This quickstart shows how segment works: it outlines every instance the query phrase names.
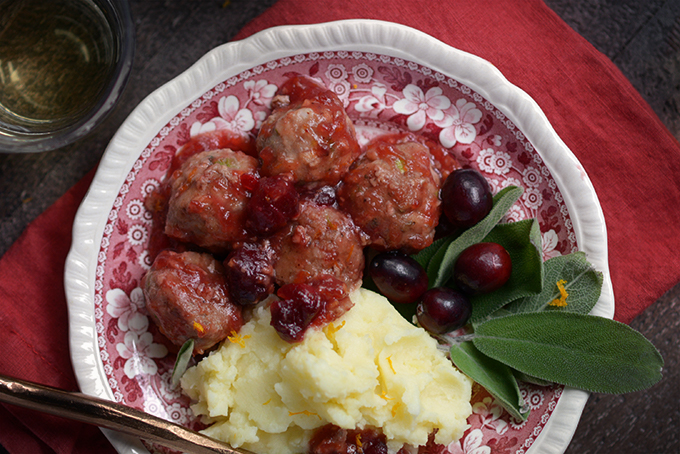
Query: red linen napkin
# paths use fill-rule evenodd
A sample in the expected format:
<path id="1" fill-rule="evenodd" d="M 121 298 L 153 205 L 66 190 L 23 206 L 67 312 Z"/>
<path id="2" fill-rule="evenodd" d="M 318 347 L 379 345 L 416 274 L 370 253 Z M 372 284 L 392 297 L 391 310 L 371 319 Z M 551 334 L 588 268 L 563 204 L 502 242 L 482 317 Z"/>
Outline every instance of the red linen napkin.
<path id="1" fill-rule="evenodd" d="M 68 320 L 63 281 L 65 260 L 70 247 L 71 228 L 76 211 L 90 183 L 94 172 L 92 171 L 33 222 L 0 261 L 0 344 L 4 348 L 0 360 L 0 373 L 69 391 L 78 391 L 78 386 L 70 364 L 68 334 Z M 0 410 L 0 444 L 11 453 L 111 453 L 115 452 L 98 428 L 8 405 L 1 405 Z"/>
<path id="2" fill-rule="evenodd" d="M 680 199 L 680 147 L 644 101 L 612 63 L 564 23 L 541 0 L 476 0 L 425 3 L 411 0 L 310 2 L 303 0 L 282 0 L 243 29 L 238 39 L 274 25 L 310 23 L 353 18 L 373 18 L 401 23 L 421 30 L 453 46 L 485 58 L 498 67 L 507 78 L 537 100 L 558 133 L 582 163 L 596 188 L 607 221 L 611 271 L 616 301 L 616 319 L 627 323 L 680 280 L 680 256 L 674 252 L 680 244 L 675 229 L 680 223 L 680 211 L 676 204 Z M 1 373 L 69 390 L 77 389 L 68 354 L 67 312 L 62 281 L 64 263 L 69 247 L 63 239 L 69 236 L 75 211 L 89 183 L 91 175 L 78 184 L 28 227 L 25 233 L 0 261 L 0 345 L 4 346 L 0 362 Z M 113 452 L 96 428 L 7 406 L 0 406 L 0 443 L 13 454 L 51 452 L 64 453 Z"/>

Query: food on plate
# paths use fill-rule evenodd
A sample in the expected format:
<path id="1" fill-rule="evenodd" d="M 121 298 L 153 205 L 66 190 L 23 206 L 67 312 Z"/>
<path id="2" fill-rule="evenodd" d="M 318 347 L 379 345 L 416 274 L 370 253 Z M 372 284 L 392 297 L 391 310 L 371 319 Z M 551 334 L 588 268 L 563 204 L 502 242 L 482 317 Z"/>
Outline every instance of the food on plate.
<path id="1" fill-rule="evenodd" d="M 512 260 L 506 249 L 498 243 L 490 242 L 475 243 L 463 251 L 458 258 L 454 268 L 453 277 L 455 284 L 460 291 L 468 295 L 472 295 L 488 293 L 499 289 L 509 280 L 512 270 Z"/>
<path id="2" fill-rule="evenodd" d="M 143 283 L 147 307 L 161 332 L 178 347 L 193 338 L 195 355 L 209 354 L 185 374 L 182 387 L 196 402 L 194 412 L 207 417 L 209 435 L 261 452 L 327 452 L 340 438 L 349 451 L 361 451 L 358 439 L 380 452 L 435 443 L 447 444 L 462 437 L 470 411 L 470 383 L 437 348 L 437 341 L 402 317 L 384 297 L 363 289 L 366 247 L 415 263 L 408 255 L 431 245 L 441 212 L 439 190 L 443 179 L 460 166 L 444 149 L 408 132 L 378 137 L 361 150 L 352 123 L 337 96 L 310 79 L 294 76 L 282 85 L 273 101 L 272 115 L 265 119 L 252 151 L 252 142 L 210 132 L 208 137 L 198 136 L 177 152 L 167 181 L 145 201 L 169 241 L 152 235 L 154 262 Z M 405 288 L 389 270 L 380 274 L 396 288 L 395 298 L 406 295 L 412 304 L 427 288 L 428 279 L 421 266 L 419 276 Z"/>
<path id="3" fill-rule="evenodd" d="M 304 200 L 301 204 L 299 216 L 271 238 L 271 242 L 277 253 L 275 264 L 275 277 L 278 284 L 300 283 L 320 275 L 328 275 L 333 276 L 345 282 L 349 288 L 353 289 L 360 285 L 364 267 L 364 258 L 363 249 L 365 242 L 361 232 L 346 213 L 334 207 Z"/>
<path id="4" fill-rule="evenodd" d="M 277 292 L 278 298 L 270 304 L 271 324 L 283 340 L 293 343 L 302 341 L 308 329 L 313 327 L 320 328 L 337 319 L 352 307 L 347 288 L 343 282 L 329 275 L 322 275 L 302 283 L 284 285 Z"/>
<path id="5" fill-rule="evenodd" d="M 269 236 L 287 225 L 287 223 L 299 214 L 299 195 L 294 186 L 292 179 L 287 174 L 270 177 L 262 177 L 258 181 L 247 204 L 246 225 L 247 230 L 257 236 L 264 237 Z"/>
<path id="6" fill-rule="evenodd" d="M 274 266 L 275 252 L 266 239 L 258 243 L 244 243 L 233 250 L 224 261 L 226 282 L 229 292 L 233 300 L 238 304 L 245 306 L 253 305 L 263 300 L 275 290 L 274 273 Z"/>
<path id="7" fill-rule="evenodd" d="M 410 134 L 379 137 L 367 145 L 364 153 L 353 164 L 343 179 L 338 192 L 338 202 L 360 228 L 369 235 L 371 247 L 380 250 L 400 250 L 410 253 L 423 249 L 432 243 L 436 226 L 441 213 L 439 195 L 441 175 L 435 170 L 435 163 L 429 148 Z"/>
<path id="8" fill-rule="evenodd" d="M 443 211 L 448 221 L 456 228 L 468 228 L 478 223 L 489 213 L 493 206 L 492 192 L 489 184 L 481 173 L 473 169 L 462 169 L 450 174 L 445 180 L 441 189 L 441 198 L 443 202 Z"/>
<path id="9" fill-rule="evenodd" d="M 392 301 L 401 304 L 409 304 L 417 301 L 428 288 L 428 277 L 424 269 L 414 258 L 399 251 L 390 251 L 377 254 L 371 261 L 366 271 L 380 292 Z"/>
<path id="10" fill-rule="evenodd" d="M 166 250 L 160 253 L 143 279 L 142 286 L 144 290 L 147 310 L 163 334 L 177 345 L 181 345 L 189 339 L 195 339 L 194 353 L 201 354 L 233 332 L 238 332 L 243 323 L 241 307 L 230 301 L 222 264 L 209 254 L 189 251 L 181 253 Z"/>
<path id="11" fill-rule="evenodd" d="M 186 372 L 182 379 L 182 389 L 196 402 L 191 406 L 195 414 L 203 415 L 210 426 L 204 431 L 207 435 L 227 441 L 231 445 L 263 453 L 325 452 L 320 447 L 357 428 L 364 429 L 378 428 L 387 440 L 376 439 L 373 443 L 385 443 L 390 452 L 396 452 L 406 444 L 413 447 L 426 445 L 429 436 L 434 432 L 434 442 L 444 444 L 459 439 L 468 426 L 466 420 L 471 412 L 471 381 L 455 369 L 430 336 L 404 319 L 384 297 L 363 288 L 351 293 L 353 307 L 340 318 L 320 329 L 309 331 L 301 343 L 291 344 L 282 340 L 270 324 L 270 314 L 265 305 L 258 306 L 251 320 L 245 324 L 237 336 L 233 336 L 216 351 Z M 368 447 L 369 436 L 355 434 L 350 443 L 357 453 L 357 440 Z M 316 434 L 313 446 L 308 445 Z M 375 452 L 387 452 L 376 447 Z"/>
<path id="12" fill-rule="evenodd" d="M 246 135 L 226 129 L 216 129 L 216 130 L 204 132 L 193 137 L 190 141 L 185 144 L 174 154 L 168 174 L 171 175 L 176 170 L 190 157 L 203 151 L 226 149 L 238 150 L 252 156 L 257 156 L 255 145 L 255 140 L 250 136 Z"/>
<path id="13" fill-rule="evenodd" d="M 445 287 L 436 287 L 428 290 L 422 295 L 416 309 L 416 315 L 419 325 L 431 333 L 436 334 L 445 334 L 461 328 L 468 322 L 472 312 L 472 308 L 469 299 L 459 292 L 451 288 Z"/>
<path id="14" fill-rule="evenodd" d="M 170 191 L 165 228 L 165 233 L 172 238 L 197 245 L 211 251 L 219 252 L 227 250 L 248 238 L 245 226 L 245 210 L 250 194 L 251 186 L 257 177 L 258 163 L 256 159 L 241 152 L 228 149 L 204 151 L 190 157 L 170 178 Z"/>
<path id="15" fill-rule="evenodd" d="M 262 174 L 268 176 L 291 173 L 296 183 L 308 184 L 321 186 L 337 184 L 354 160 L 359 156 L 360 150 L 353 124 L 346 113 L 341 100 L 331 91 L 308 78 L 296 76 L 287 80 L 279 89 L 275 98 L 272 102 L 274 109 L 269 117 L 263 123 L 256 141 L 259 156 L 262 162 Z"/>

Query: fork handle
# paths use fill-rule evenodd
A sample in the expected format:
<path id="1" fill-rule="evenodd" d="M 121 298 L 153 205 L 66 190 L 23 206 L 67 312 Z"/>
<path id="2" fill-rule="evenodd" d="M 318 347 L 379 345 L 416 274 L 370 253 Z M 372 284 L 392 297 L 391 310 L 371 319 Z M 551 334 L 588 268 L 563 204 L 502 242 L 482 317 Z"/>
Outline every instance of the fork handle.
<path id="1" fill-rule="evenodd" d="M 69 392 L 5 376 L 0 374 L 0 402 L 11 404 L 125 433 L 178 451 L 199 454 L 253 454 L 248 451 L 232 448 L 221 442 L 178 425 L 130 407 L 110 401 L 74 392 Z"/>

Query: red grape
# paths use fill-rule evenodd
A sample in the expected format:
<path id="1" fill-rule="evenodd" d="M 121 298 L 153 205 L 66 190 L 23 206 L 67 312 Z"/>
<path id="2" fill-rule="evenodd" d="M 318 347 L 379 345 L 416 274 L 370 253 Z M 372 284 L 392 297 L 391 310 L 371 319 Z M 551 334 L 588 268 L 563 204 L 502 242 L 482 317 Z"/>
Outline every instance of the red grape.
<path id="1" fill-rule="evenodd" d="M 473 169 L 460 169 L 451 173 L 444 182 L 441 191 L 442 208 L 446 217 L 454 227 L 468 228 L 478 223 L 489 213 L 493 206 L 493 198 L 489 184 L 481 173 Z"/>
<path id="2" fill-rule="evenodd" d="M 403 253 L 394 251 L 377 254 L 371 262 L 368 269 L 369 275 L 382 294 L 390 300 L 397 303 L 406 304 L 413 303 L 427 290 L 428 282 L 427 274 L 421 265 L 413 258 Z"/>
<path id="3" fill-rule="evenodd" d="M 466 324 L 471 314 L 471 305 L 466 296 L 450 288 L 442 287 L 437 287 L 429 290 L 423 294 L 416 310 L 416 316 L 421 327 L 434 334 L 443 334 L 454 330 L 460 328 Z"/>
<path id="4" fill-rule="evenodd" d="M 512 264 L 510 256 L 503 246 L 496 243 L 488 242 L 475 244 L 464 250 L 458 258 L 454 267 L 453 277 L 456 285 L 460 291 L 468 295 L 474 295 L 487 293 L 497 290 L 505 284 L 511 276 Z"/>

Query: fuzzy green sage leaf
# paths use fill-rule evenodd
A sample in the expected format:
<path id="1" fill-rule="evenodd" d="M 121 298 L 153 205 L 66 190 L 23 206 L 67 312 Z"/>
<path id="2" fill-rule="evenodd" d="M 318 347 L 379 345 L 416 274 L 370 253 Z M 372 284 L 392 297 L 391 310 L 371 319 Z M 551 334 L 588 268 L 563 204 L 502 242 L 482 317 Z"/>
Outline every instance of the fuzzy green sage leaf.
<path id="1" fill-rule="evenodd" d="M 445 236 L 436 240 L 429 246 L 423 249 L 417 253 L 411 256 L 426 270 L 428 269 L 428 266 L 431 260 L 440 248 L 448 246 L 455 238 L 454 236 Z"/>
<path id="2" fill-rule="evenodd" d="M 450 349 L 450 356 L 452 361 L 458 369 L 484 388 L 516 419 L 520 421 L 528 419 L 529 409 L 525 406 L 512 370 L 507 366 L 481 353 L 470 341 L 457 344 L 453 344 Z"/>
<path id="3" fill-rule="evenodd" d="M 494 204 L 490 213 L 478 223 L 463 232 L 456 238 L 449 238 L 441 244 L 429 261 L 426 269 L 429 279 L 430 287 L 438 287 L 443 285 L 449 280 L 456 261 L 461 252 L 470 246 L 483 240 L 498 223 L 510 208 L 519 198 L 523 192 L 523 187 L 510 186 L 500 191 L 494 198 Z"/>
<path id="4" fill-rule="evenodd" d="M 570 254 L 549 259 L 544 264 L 544 278 L 543 289 L 540 294 L 525 297 L 512 302 L 503 309 L 510 313 L 517 313 L 536 312 L 544 310 L 550 310 L 572 312 L 586 314 L 590 312 L 599 299 L 603 282 L 603 273 L 596 271 L 586 259 L 585 252 L 575 252 Z M 564 301 L 565 306 L 550 305 L 556 300 L 560 299 L 561 293 L 556 283 L 560 281 L 564 281 L 563 287 L 568 295 Z"/>
<path id="5" fill-rule="evenodd" d="M 475 327 L 475 334 L 472 341 L 480 352 L 521 372 L 537 378 L 593 392 L 620 394 L 649 388 L 661 379 L 663 360 L 657 349 L 638 332 L 624 324 L 601 317 L 566 312 L 544 311 L 535 313 L 518 314 L 489 320 Z"/>
<path id="6" fill-rule="evenodd" d="M 179 383 L 182 376 L 187 369 L 193 353 L 194 347 L 194 339 L 188 339 L 182 346 L 179 351 L 174 365 L 171 377 L 171 383 L 173 387 L 176 387 Z"/>
<path id="7" fill-rule="evenodd" d="M 553 383 L 546 380 L 539 379 L 518 371 L 514 369 L 512 369 L 513 374 L 518 382 L 520 381 L 533 384 L 539 386 L 549 386 L 553 384 Z"/>

